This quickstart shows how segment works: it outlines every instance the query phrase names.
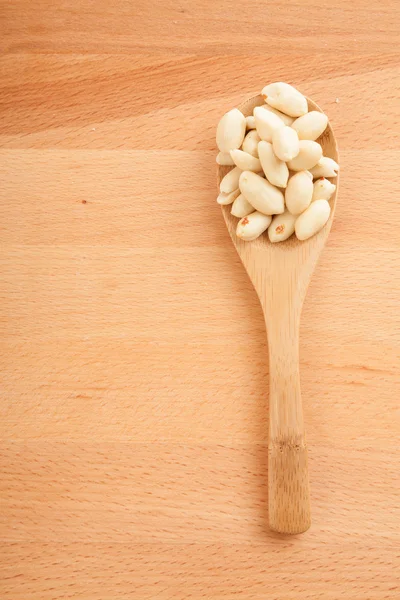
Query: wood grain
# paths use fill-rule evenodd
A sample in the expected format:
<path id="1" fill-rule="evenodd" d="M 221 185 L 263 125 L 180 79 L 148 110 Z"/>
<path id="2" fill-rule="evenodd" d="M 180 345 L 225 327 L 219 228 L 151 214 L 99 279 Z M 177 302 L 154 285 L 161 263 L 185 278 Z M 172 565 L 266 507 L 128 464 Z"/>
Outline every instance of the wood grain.
<path id="1" fill-rule="evenodd" d="M 400 222 L 399 205 L 399 5 L 395 2 L 280 2 L 217 5 L 209 2 L 56 2 L 19 0 L 1 5 L 0 34 L 0 218 L 1 226 L 0 283 L 1 381 L 0 598 L 7 600 L 133 600 L 321 600 L 396 600 L 399 596 L 399 557 L 398 414 L 400 347 L 398 319 Z M 215 198 L 215 124 L 222 113 L 260 90 L 267 81 L 288 79 L 328 112 L 341 149 L 341 189 L 334 225 L 306 297 L 300 329 L 300 371 L 308 443 L 313 526 L 307 533 L 287 540 L 267 529 L 268 364 L 264 322 L 258 301 L 226 232 Z"/>

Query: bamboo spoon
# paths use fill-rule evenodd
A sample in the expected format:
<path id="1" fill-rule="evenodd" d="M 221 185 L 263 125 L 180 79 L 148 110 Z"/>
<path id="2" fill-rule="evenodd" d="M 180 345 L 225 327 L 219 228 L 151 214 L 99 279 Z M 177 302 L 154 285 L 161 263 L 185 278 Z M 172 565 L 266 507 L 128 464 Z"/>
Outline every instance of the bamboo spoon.
<path id="1" fill-rule="evenodd" d="M 269 522 L 271 529 L 281 533 L 294 534 L 306 531 L 311 525 L 306 442 L 300 388 L 299 365 L 299 328 L 302 306 L 311 277 L 320 254 L 325 244 L 332 224 L 338 190 L 338 177 L 335 192 L 330 200 L 331 212 L 329 220 L 319 233 L 305 241 L 298 241 L 294 235 L 285 242 L 270 243 L 266 232 L 253 242 L 246 242 L 236 237 L 235 233 L 238 220 L 230 214 L 231 206 L 222 206 L 223 215 L 229 232 L 238 253 L 259 297 L 264 315 L 268 336 L 270 380 L 269 461 L 268 473 L 269 485 Z M 337 144 L 330 124 L 318 140 L 322 147 L 325 155 L 338 160 Z M 249 99 L 239 107 L 245 116 L 251 115 L 255 106 L 264 105 L 264 99 L 260 95 Z M 231 167 L 218 167 L 218 183 L 228 171 Z M 321 110 L 315 103 L 308 99 L 309 110 Z"/>

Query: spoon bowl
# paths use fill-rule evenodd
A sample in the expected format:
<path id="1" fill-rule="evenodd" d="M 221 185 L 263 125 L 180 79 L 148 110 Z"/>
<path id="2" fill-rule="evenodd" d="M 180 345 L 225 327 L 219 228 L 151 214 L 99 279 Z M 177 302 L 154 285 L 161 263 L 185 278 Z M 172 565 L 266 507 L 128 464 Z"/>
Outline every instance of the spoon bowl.
<path id="1" fill-rule="evenodd" d="M 269 492 L 269 521 L 271 529 L 281 533 L 294 534 L 306 531 L 311 525 L 306 441 L 300 387 L 299 362 L 299 329 L 302 306 L 312 274 L 329 234 L 334 216 L 338 192 L 339 176 L 332 180 L 336 185 L 336 190 L 330 200 L 331 212 L 328 222 L 315 236 L 301 242 L 293 234 L 287 241 L 271 243 L 266 232 L 252 242 L 243 241 L 236 236 L 237 219 L 230 214 L 231 206 L 221 206 L 223 215 L 232 240 L 259 297 L 265 320 L 268 337 L 270 384 L 268 468 Z M 327 128 L 317 141 L 322 146 L 323 154 L 338 162 L 338 151 L 335 137 L 329 122 Z M 265 105 L 262 95 L 258 95 L 249 99 L 237 108 L 246 116 L 252 115 L 254 107 Z M 218 185 L 222 178 L 232 167 L 218 166 Z M 307 98 L 309 110 L 323 111 L 312 101 Z"/>

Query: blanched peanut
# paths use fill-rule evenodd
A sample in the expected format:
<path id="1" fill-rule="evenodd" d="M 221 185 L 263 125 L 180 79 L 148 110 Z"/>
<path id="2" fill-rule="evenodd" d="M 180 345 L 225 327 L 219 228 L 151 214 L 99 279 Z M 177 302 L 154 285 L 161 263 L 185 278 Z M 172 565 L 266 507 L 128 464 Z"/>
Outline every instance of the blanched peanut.
<path id="1" fill-rule="evenodd" d="M 336 176 L 339 167 L 333 159 L 324 156 L 321 145 L 332 141 L 327 134 L 330 130 L 327 116 L 318 110 L 308 110 L 308 99 L 292 86 L 283 82 L 276 82 L 264 87 L 262 93 L 265 103 L 255 107 L 252 115 L 246 117 L 238 108 L 226 113 L 219 122 L 216 136 L 219 152 L 215 161 L 220 165 L 219 174 L 229 172 L 222 178 L 217 203 L 230 206 L 222 211 L 226 214 L 228 209 L 232 216 L 240 219 L 236 231 L 238 237 L 247 241 L 254 240 L 268 229 L 268 239 L 272 243 L 288 240 L 295 233 L 299 240 L 306 240 L 321 230 L 330 218 L 331 210 L 328 201 L 338 188 L 328 179 Z M 322 139 L 321 144 L 317 143 L 316 139 Z M 251 105 L 252 100 L 243 106 Z M 292 245 L 289 240 L 289 251 Z"/>
<path id="2" fill-rule="evenodd" d="M 295 227 L 296 216 L 286 210 L 283 214 L 274 216 L 268 230 L 268 235 L 271 242 L 278 242 L 283 241 L 287 239 L 294 233 Z"/>
<path id="3" fill-rule="evenodd" d="M 242 113 L 236 108 L 235 108 L 225 114 L 221 119 L 217 127 L 216 142 L 218 147 L 221 152 L 228 152 L 233 149 L 239 148 L 242 144 L 246 129 L 246 119 Z"/>
<path id="4" fill-rule="evenodd" d="M 339 165 L 331 158 L 327 157 L 322 157 L 314 167 L 310 169 L 311 172 L 314 178 L 327 177 L 336 177 L 339 169 Z"/>
<path id="5" fill-rule="evenodd" d="M 217 198 L 217 203 L 221 205 L 228 205 L 233 203 L 237 198 L 240 194 L 240 191 L 241 190 L 237 189 L 232 192 L 228 193 L 220 193 Z"/>
<path id="6" fill-rule="evenodd" d="M 271 143 L 264 141 L 260 141 L 258 145 L 258 153 L 262 168 L 269 182 L 274 185 L 279 187 L 286 188 L 289 176 L 289 171 L 286 163 L 277 158 L 275 154 Z"/>
<path id="7" fill-rule="evenodd" d="M 254 211 L 253 207 L 246 199 L 243 194 L 240 194 L 235 200 L 232 205 L 231 214 L 236 217 L 242 218 L 248 215 Z"/>
<path id="8" fill-rule="evenodd" d="M 251 130 L 245 137 L 242 146 L 242 150 L 258 158 L 258 144 L 261 139 L 258 134 L 256 130 Z"/>
<path id="9" fill-rule="evenodd" d="M 259 237 L 263 232 L 267 229 L 271 222 L 271 216 L 268 216 L 259 212 L 254 212 L 246 216 L 238 222 L 236 233 L 238 237 L 246 241 L 252 241 Z"/>
<path id="10" fill-rule="evenodd" d="M 254 130 L 256 126 L 255 125 L 255 121 L 254 116 L 247 116 L 246 119 L 246 129 L 249 130 Z"/>
<path id="11" fill-rule="evenodd" d="M 238 149 L 234 150 L 230 150 L 230 154 L 233 160 L 238 167 L 243 170 L 247 170 L 257 172 L 261 171 L 262 167 L 259 159 L 251 155 L 251 154 Z"/>
<path id="12" fill-rule="evenodd" d="M 298 172 L 289 179 L 285 193 L 285 200 L 286 206 L 290 213 L 294 215 L 298 215 L 304 211 L 310 205 L 313 193 L 313 183 L 308 172 L 304 171 Z"/>
<path id="13" fill-rule="evenodd" d="M 272 107 L 266 104 L 261 107 L 265 110 L 267 110 L 273 113 L 281 119 L 285 125 L 290 126 L 295 121 L 294 117 L 291 117 Z"/>
<path id="14" fill-rule="evenodd" d="M 239 186 L 241 192 L 252 206 L 258 211 L 268 215 L 284 213 L 284 198 L 282 192 L 260 176 L 250 171 L 245 171 L 240 175 Z"/>
<path id="15" fill-rule="evenodd" d="M 322 156 L 322 148 L 317 142 L 313 141 L 305 140 L 301 140 L 299 143 L 299 154 L 295 158 L 288 162 L 288 169 L 295 171 L 311 170 L 311 168 L 315 166 Z"/>
<path id="16" fill-rule="evenodd" d="M 262 94 L 266 103 L 286 114 L 293 117 L 298 117 L 308 113 L 308 108 L 307 99 L 297 90 L 292 86 L 283 82 L 277 82 L 263 87 Z"/>
<path id="17" fill-rule="evenodd" d="M 315 181 L 313 185 L 313 191 L 312 202 L 316 200 L 323 199 L 329 200 L 332 195 L 336 189 L 336 185 L 332 183 L 326 178 L 322 178 Z"/>
<path id="18" fill-rule="evenodd" d="M 321 230 L 327 222 L 329 218 L 331 209 L 327 200 L 321 199 L 311 203 L 309 207 L 298 217 L 295 223 L 295 229 L 296 235 L 299 240 L 306 240 Z"/>
<path id="19" fill-rule="evenodd" d="M 296 131 L 300 140 L 310 140 L 314 141 L 323 133 L 327 126 L 328 122 L 328 118 L 325 114 L 318 111 L 312 111 L 295 120 L 292 124 L 292 128 Z"/>
<path id="20" fill-rule="evenodd" d="M 218 164 L 222 166 L 232 166 L 235 164 L 230 154 L 231 153 L 227 153 L 219 152 L 216 158 L 217 165 Z"/>
<path id="21" fill-rule="evenodd" d="M 277 157 L 281 160 L 285 162 L 292 160 L 299 154 L 299 140 L 296 131 L 290 127 L 285 126 L 274 132 L 273 139 L 272 138 L 273 149 Z"/>
<path id="22" fill-rule="evenodd" d="M 283 121 L 277 116 L 271 112 L 266 110 L 261 107 L 255 107 L 253 112 L 255 120 L 257 132 L 261 139 L 272 143 L 272 137 L 276 130 L 282 128 L 284 125 Z"/>
<path id="23" fill-rule="evenodd" d="M 237 167 L 228 172 L 223 178 L 220 183 L 220 193 L 228 193 L 232 192 L 238 188 L 240 175 L 242 174 L 242 170 Z"/>

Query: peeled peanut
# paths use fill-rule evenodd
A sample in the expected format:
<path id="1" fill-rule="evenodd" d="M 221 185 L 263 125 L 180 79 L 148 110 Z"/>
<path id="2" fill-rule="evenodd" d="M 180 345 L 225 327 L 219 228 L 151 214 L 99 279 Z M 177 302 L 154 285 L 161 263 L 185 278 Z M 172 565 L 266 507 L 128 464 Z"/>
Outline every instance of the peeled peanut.
<path id="1" fill-rule="evenodd" d="M 331 158 L 327 157 L 322 157 L 314 167 L 310 169 L 311 172 L 314 178 L 327 177 L 336 177 L 339 169 L 339 165 Z"/>
<path id="2" fill-rule="evenodd" d="M 317 111 L 312 111 L 295 120 L 291 126 L 297 132 L 299 140 L 315 140 L 323 133 L 327 126 L 328 122 L 328 117 L 324 113 Z"/>
<path id="3" fill-rule="evenodd" d="M 282 120 L 272 112 L 268 111 L 261 107 L 255 107 L 253 112 L 255 120 L 257 132 L 261 139 L 272 143 L 272 137 L 276 130 L 281 128 L 285 125 Z"/>
<path id="4" fill-rule="evenodd" d="M 245 137 L 242 146 L 242 150 L 258 158 L 258 144 L 261 139 L 258 134 L 256 130 L 251 130 Z"/>
<path id="5" fill-rule="evenodd" d="M 255 121 L 254 116 L 247 116 L 246 119 L 246 129 L 249 130 L 254 130 L 256 126 L 255 125 Z"/>
<path id="6" fill-rule="evenodd" d="M 221 152 L 228 152 L 233 149 L 239 148 L 242 144 L 246 129 L 246 119 L 242 113 L 236 108 L 226 113 L 219 122 L 217 127 L 216 142 L 218 147 Z"/>
<path id="7" fill-rule="evenodd" d="M 296 216 L 285 210 L 285 212 L 279 215 L 274 216 L 268 230 L 268 235 L 271 242 L 278 242 L 283 241 L 287 239 L 294 233 L 295 227 Z"/>
<path id="8" fill-rule="evenodd" d="M 220 193 L 217 198 L 217 203 L 221 205 L 228 205 L 233 203 L 237 198 L 240 194 L 240 191 L 241 190 L 237 189 L 232 192 L 228 193 Z"/>
<path id="9" fill-rule="evenodd" d="M 332 183 L 326 178 L 322 178 L 315 181 L 313 185 L 313 191 L 312 202 L 316 200 L 323 199 L 329 200 L 332 195 L 336 189 L 336 185 Z"/>
<path id="10" fill-rule="evenodd" d="M 240 220 L 237 226 L 236 235 L 240 238 L 246 241 L 252 241 L 259 237 L 263 232 L 267 229 L 271 222 L 271 216 L 266 215 L 259 212 L 253 212 Z"/>
<path id="11" fill-rule="evenodd" d="M 230 154 L 234 162 L 239 168 L 243 170 L 247 170 L 257 172 L 261 171 L 262 167 L 259 159 L 251 155 L 251 154 L 238 149 L 230 150 Z"/>
<path id="12" fill-rule="evenodd" d="M 217 165 L 218 164 L 222 166 L 232 166 L 235 164 L 230 154 L 231 153 L 227 153 L 219 152 L 216 158 Z"/>
<path id="13" fill-rule="evenodd" d="M 299 154 L 299 140 L 296 131 L 290 127 L 285 126 L 274 132 L 272 143 L 274 152 L 279 159 L 285 162 L 292 160 Z"/>
<path id="14" fill-rule="evenodd" d="M 248 215 L 254 211 L 253 207 L 246 199 L 243 194 L 240 194 L 234 201 L 232 205 L 231 214 L 236 217 L 242 218 Z"/>
<path id="15" fill-rule="evenodd" d="M 266 103 L 271 106 L 292 117 L 298 117 L 308 113 L 308 106 L 307 99 L 297 90 L 292 86 L 283 82 L 277 82 L 265 86 L 262 91 L 262 95 Z"/>
<path id="16" fill-rule="evenodd" d="M 299 152 L 297 156 L 288 162 L 288 167 L 290 170 L 297 171 L 309 170 L 316 165 L 322 156 L 322 148 L 317 142 L 313 141 L 305 140 L 301 140 L 299 143 Z"/>
<path id="17" fill-rule="evenodd" d="M 260 141 L 258 145 L 258 153 L 262 168 L 266 177 L 271 184 L 279 187 L 286 188 L 289 176 L 289 171 L 286 163 L 277 158 L 275 154 L 271 143 L 264 141 Z"/>
<path id="18" fill-rule="evenodd" d="M 295 229 L 296 235 L 299 240 L 306 240 L 321 230 L 327 222 L 329 218 L 331 209 L 328 201 L 324 199 L 314 201 L 310 205 L 297 219 L 295 223 Z"/>
<path id="19" fill-rule="evenodd" d="M 240 175 L 244 172 L 236 166 L 235 168 L 228 172 L 223 178 L 220 183 L 220 193 L 228 193 L 232 192 L 238 188 Z"/>
<path id="20" fill-rule="evenodd" d="M 294 215 L 298 215 L 304 211 L 310 205 L 313 193 L 313 183 L 307 171 L 300 171 L 295 174 L 289 179 L 285 193 L 285 204 L 290 213 Z"/>
<path id="21" fill-rule="evenodd" d="M 250 171 L 243 171 L 239 180 L 239 187 L 241 192 L 252 206 L 258 211 L 268 215 L 284 213 L 284 198 L 282 192 L 260 176 Z"/>
<path id="22" fill-rule="evenodd" d="M 289 126 L 293 123 L 295 119 L 266 104 L 261 107 L 265 110 L 267 110 L 273 113 L 281 119 L 285 125 Z"/>

